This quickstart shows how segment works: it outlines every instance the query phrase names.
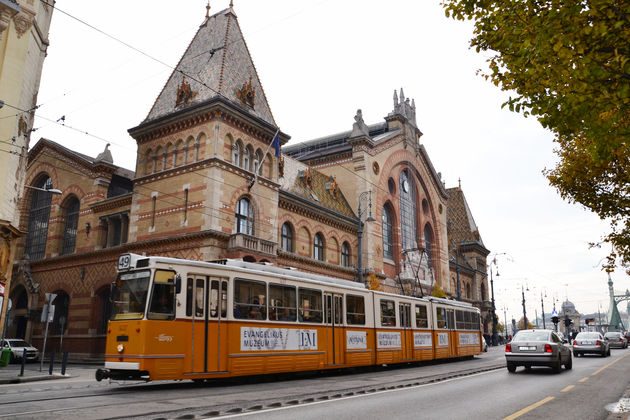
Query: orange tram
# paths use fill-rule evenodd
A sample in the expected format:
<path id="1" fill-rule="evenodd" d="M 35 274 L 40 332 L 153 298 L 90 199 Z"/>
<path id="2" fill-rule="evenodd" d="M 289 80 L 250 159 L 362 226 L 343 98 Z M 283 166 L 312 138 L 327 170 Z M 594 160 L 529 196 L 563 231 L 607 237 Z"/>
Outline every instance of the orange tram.
<path id="1" fill-rule="evenodd" d="M 124 253 L 118 260 L 118 275 L 112 290 L 112 314 L 108 325 L 104 367 L 96 370 L 96 379 L 133 380 L 202 380 L 213 378 L 331 369 L 465 357 L 479 354 L 482 350 L 479 310 L 470 304 L 438 298 L 417 298 L 369 290 L 359 283 L 269 265 L 230 260 L 213 263 Z"/>

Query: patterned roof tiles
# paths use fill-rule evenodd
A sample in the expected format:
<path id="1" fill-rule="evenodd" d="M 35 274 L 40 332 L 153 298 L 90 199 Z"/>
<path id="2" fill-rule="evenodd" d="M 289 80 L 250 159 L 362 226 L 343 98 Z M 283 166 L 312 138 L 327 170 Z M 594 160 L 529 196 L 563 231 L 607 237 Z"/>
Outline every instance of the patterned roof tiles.
<path id="1" fill-rule="evenodd" d="M 483 242 L 478 229 L 464 195 L 463 191 L 458 187 L 446 189 L 448 195 L 447 214 L 447 232 L 450 244 L 453 245 L 461 243 L 477 243 L 483 246 Z"/>
<path id="2" fill-rule="evenodd" d="M 241 109 L 275 127 L 276 125 L 250 54 L 232 8 L 228 8 L 206 19 L 201 26 L 159 95 L 144 122 L 146 123 L 184 109 L 190 106 L 210 101 L 222 96 Z"/>

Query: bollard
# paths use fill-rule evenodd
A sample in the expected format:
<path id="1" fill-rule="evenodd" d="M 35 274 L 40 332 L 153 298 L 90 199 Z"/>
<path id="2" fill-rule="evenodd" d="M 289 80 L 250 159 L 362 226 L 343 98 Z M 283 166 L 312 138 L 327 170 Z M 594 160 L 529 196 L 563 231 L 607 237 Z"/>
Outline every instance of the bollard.
<path id="1" fill-rule="evenodd" d="M 63 353 L 62 362 L 61 375 L 63 375 L 65 376 L 67 362 L 68 360 L 68 353 L 67 351 Z"/>
<path id="2" fill-rule="evenodd" d="M 25 364 L 26 358 L 25 356 L 26 350 L 24 350 L 23 356 L 21 360 L 21 368 L 19 376 L 21 377 L 24 376 Z"/>
<path id="3" fill-rule="evenodd" d="M 49 375 L 52 375 L 53 368 L 54 364 L 55 352 L 54 348 L 51 352 L 49 368 Z"/>

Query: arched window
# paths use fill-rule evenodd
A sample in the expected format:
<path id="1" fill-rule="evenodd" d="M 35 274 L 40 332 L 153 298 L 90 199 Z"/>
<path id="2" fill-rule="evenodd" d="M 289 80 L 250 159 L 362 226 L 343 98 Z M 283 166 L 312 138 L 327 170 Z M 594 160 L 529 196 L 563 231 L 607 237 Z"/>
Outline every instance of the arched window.
<path id="1" fill-rule="evenodd" d="M 319 233 L 316 233 L 314 238 L 313 257 L 318 260 L 323 261 L 324 259 L 324 242 L 322 234 L 318 232 Z"/>
<path id="2" fill-rule="evenodd" d="M 347 242 L 343 242 L 341 250 L 341 265 L 344 267 L 349 267 L 350 265 L 350 246 Z"/>
<path id="3" fill-rule="evenodd" d="M 74 196 L 68 199 L 65 209 L 65 222 L 61 255 L 73 253 L 75 251 L 77 231 L 80 203 L 78 199 Z"/>
<path id="4" fill-rule="evenodd" d="M 403 250 L 417 248 L 417 244 L 416 237 L 417 237 L 416 210 L 416 200 L 415 185 L 412 179 L 410 179 L 407 171 L 406 170 L 401 173 L 399 189 L 400 191 L 400 209 L 402 245 Z"/>
<path id="5" fill-rule="evenodd" d="M 95 311 L 97 326 L 96 324 L 98 334 L 105 334 L 107 331 L 107 326 L 111 313 L 110 287 L 102 287 L 96 294 L 96 304 Z"/>
<path id="6" fill-rule="evenodd" d="M 178 148 L 180 144 L 180 142 L 176 142 L 174 146 L 173 152 L 172 167 L 177 167 L 178 163 Z"/>
<path id="7" fill-rule="evenodd" d="M 382 213 L 382 221 L 383 243 L 383 258 L 393 259 L 393 230 L 392 215 L 389 206 L 384 206 Z"/>
<path id="8" fill-rule="evenodd" d="M 487 300 L 486 297 L 485 285 L 482 283 L 480 288 L 481 290 L 481 301 L 485 301 Z"/>
<path id="9" fill-rule="evenodd" d="M 239 141 L 238 141 L 234 144 L 233 148 L 233 152 L 232 163 L 236 166 L 240 166 L 241 158 L 241 146 Z"/>
<path id="10" fill-rule="evenodd" d="M 434 242 L 433 239 L 433 235 L 431 227 L 428 222 L 425 226 L 424 231 L 425 250 L 426 250 L 428 262 L 429 267 L 432 267 Z"/>
<path id="11" fill-rule="evenodd" d="M 252 154 L 253 154 L 251 146 L 247 146 L 245 149 L 244 153 L 243 162 L 243 168 L 247 170 L 251 170 L 251 168 Z"/>
<path id="12" fill-rule="evenodd" d="M 164 152 L 164 156 L 163 167 L 165 170 L 170 167 L 171 160 L 169 160 L 169 155 L 173 154 L 172 153 L 172 149 L 173 147 L 171 143 L 169 142 L 166 147 Z"/>
<path id="13" fill-rule="evenodd" d="M 28 232 L 25 247 L 25 252 L 31 260 L 38 260 L 44 258 L 46 249 L 46 245 L 50 212 L 52 197 L 52 192 L 37 190 L 32 190 L 32 195 L 29 215 Z M 52 179 L 46 176 L 39 179 L 34 186 L 45 190 L 49 190 L 53 188 Z"/>
<path id="14" fill-rule="evenodd" d="M 471 297 L 471 287 L 469 283 L 466 283 L 466 296 L 469 300 Z"/>
<path id="15" fill-rule="evenodd" d="M 291 226 L 287 221 L 282 225 L 281 232 L 281 249 L 288 252 L 293 252 L 293 230 Z"/>
<path id="16" fill-rule="evenodd" d="M 236 210 L 235 219 L 235 233 L 244 233 L 249 235 L 253 235 L 253 210 L 249 201 L 247 198 L 243 198 L 238 201 Z"/>
<path id="17" fill-rule="evenodd" d="M 155 154 L 156 166 L 156 172 L 163 171 L 164 169 L 164 164 L 163 166 L 164 160 L 164 154 L 163 149 L 160 145 L 156 150 Z"/>
<path id="18" fill-rule="evenodd" d="M 150 149 L 146 152 L 145 159 L 145 170 L 144 172 L 146 176 L 154 171 L 154 162 L 151 149 Z"/>
<path id="19" fill-rule="evenodd" d="M 63 334 L 67 328 L 68 322 L 69 296 L 66 292 L 57 290 L 59 291 L 53 292 L 58 295 L 56 297 L 52 303 L 55 307 L 54 318 L 52 328 L 53 334 Z"/>

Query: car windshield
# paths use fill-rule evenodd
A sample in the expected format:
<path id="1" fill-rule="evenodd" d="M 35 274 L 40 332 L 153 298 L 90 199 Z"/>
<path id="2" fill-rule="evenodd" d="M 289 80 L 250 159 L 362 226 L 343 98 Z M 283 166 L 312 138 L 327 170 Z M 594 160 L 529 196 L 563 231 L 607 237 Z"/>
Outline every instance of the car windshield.
<path id="1" fill-rule="evenodd" d="M 579 333 L 576 337 L 576 339 L 597 339 L 599 338 L 599 334 L 597 333 L 592 333 L 586 332 L 584 333 Z"/>
<path id="2" fill-rule="evenodd" d="M 13 340 L 8 342 L 11 347 L 30 347 L 30 344 L 23 340 Z"/>
<path id="3" fill-rule="evenodd" d="M 549 341 L 549 331 L 519 331 L 514 338 L 513 341 Z"/>
<path id="4" fill-rule="evenodd" d="M 605 334 L 605 337 L 620 337 L 621 335 L 621 333 L 615 332 L 609 332 Z"/>
<path id="5" fill-rule="evenodd" d="M 113 303 L 111 320 L 141 319 L 143 317 L 147 298 L 150 275 L 149 270 L 120 274 L 116 282 L 116 286 L 113 293 Z"/>

